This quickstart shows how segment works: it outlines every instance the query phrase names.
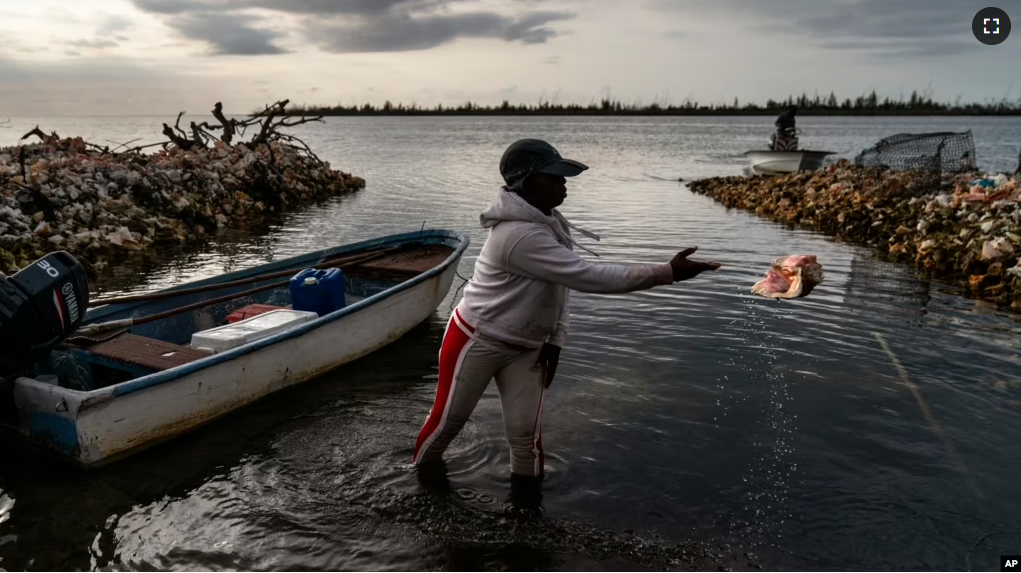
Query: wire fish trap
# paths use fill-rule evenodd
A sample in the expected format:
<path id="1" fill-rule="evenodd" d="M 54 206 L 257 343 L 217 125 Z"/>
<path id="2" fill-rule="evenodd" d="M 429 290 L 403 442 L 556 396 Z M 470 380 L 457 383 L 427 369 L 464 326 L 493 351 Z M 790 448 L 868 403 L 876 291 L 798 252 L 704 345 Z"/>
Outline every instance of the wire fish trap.
<path id="1" fill-rule="evenodd" d="M 912 172 L 912 179 L 920 185 L 912 186 L 915 192 L 909 194 L 917 196 L 937 191 L 941 185 L 944 174 L 975 172 L 976 160 L 973 133 L 969 130 L 965 132 L 939 132 L 919 134 L 902 133 L 882 139 L 855 157 L 855 165 L 859 167 L 906 172 Z"/>

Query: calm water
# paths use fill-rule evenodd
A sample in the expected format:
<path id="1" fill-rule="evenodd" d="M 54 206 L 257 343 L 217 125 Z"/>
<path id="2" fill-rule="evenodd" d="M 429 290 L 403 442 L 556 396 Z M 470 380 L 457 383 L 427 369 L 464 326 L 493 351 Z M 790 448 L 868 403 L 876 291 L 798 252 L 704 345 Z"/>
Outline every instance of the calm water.
<path id="1" fill-rule="evenodd" d="M 1015 319 L 941 285 L 920 282 L 911 268 L 876 261 L 867 251 L 725 209 L 689 191 L 676 180 L 742 172 L 741 152 L 767 139 L 772 118 L 336 118 L 300 132 L 334 166 L 367 178 L 367 190 L 287 217 L 261 234 L 235 233 L 194 254 L 175 255 L 145 268 L 112 268 L 94 288 L 107 293 L 148 290 L 319 248 L 427 226 L 465 230 L 474 240 L 459 269 L 467 278 L 484 239 L 476 217 L 497 191 L 497 166 L 503 147 L 518 137 L 543 137 L 593 168 L 570 185 L 563 211 L 574 223 L 603 235 L 592 247 L 609 262 L 663 261 L 690 244 L 725 265 L 719 272 L 674 286 L 622 296 L 574 295 L 572 330 L 543 420 L 550 475 L 544 491 L 545 520 L 519 522 L 502 514 L 509 491 L 498 394 L 492 387 L 448 455 L 453 490 L 448 499 L 424 491 L 407 466 L 414 438 L 432 402 L 436 373 L 435 359 L 444 323 L 461 292 L 454 292 L 427 323 L 386 349 L 307 385 L 282 393 L 197 432 L 88 476 L 5 449 L 0 468 L 0 569 L 27 569 L 558 569 L 716 566 L 715 557 L 686 565 L 695 544 L 719 547 L 721 563 L 787 570 L 996 570 L 998 554 L 1021 553 L 1020 457 L 1021 399 L 1020 329 Z M 852 154 L 892 133 L 974 129 L 980 167 L 999 171 L 1014 169 L 1021 128 L 1019 119 L 889 119 L 805 117 L 803 146 Z M 747 293 L 775 257 L 792 253 L 818 254 L 828 278 L 807 300 L 776 303 Z M 6 144 L 35 125 L 100 141 L 157 140 L 162 119 L 27 119 L 0 135 Z"/>

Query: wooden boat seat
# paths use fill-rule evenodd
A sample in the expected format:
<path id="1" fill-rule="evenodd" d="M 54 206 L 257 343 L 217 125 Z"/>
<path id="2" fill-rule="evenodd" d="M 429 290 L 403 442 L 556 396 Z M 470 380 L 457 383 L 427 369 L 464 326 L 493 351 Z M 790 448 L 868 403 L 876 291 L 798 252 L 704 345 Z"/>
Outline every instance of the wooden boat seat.
<path id="1" fill-rule="evenodd" d="M 455 249 L 444 245 L 417 245 L 412 247 L 401 249 L 350 267 L 344 271 L 346 275 L 360 277 L 388 279 L 398 281 L 407 280 L 431 269 L 443 262 Z"/>
<path id="2" fill-rule="evenodd" d="M 121 363 L 143 368 L 154 371 L 161 371 L 192 362 L 211 355 L 208 351 L 196 349 L 128 333 L 123 333 L 113 338 L 88 347 L 88 352 L 116 363 Z"/>

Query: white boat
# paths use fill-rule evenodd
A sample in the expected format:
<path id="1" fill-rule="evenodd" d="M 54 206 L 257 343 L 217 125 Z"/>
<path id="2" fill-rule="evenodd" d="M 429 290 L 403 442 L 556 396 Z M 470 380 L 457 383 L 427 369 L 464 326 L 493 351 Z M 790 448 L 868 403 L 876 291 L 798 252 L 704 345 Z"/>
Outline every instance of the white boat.
<path id="1" fill-rule="evenodd" d="M 749 161 L 749 169 L 755 174 L 786 174 L 801 171 L 813 171 L 819 169 L 827 156 L 835 154 L 835 152 L 806 150 L 785 150 L 781 151 L 767 150 L 752 150 L 744 153 Z"/>
<path id="2" fill-rule="evenodd" d="M 332 248 L 159 291 L 155 301 L 150 294 L 92 308 L 81 319 L 88 336 L 71 336 L 25 373 L 10 377 L 0 393 L 0 430 L 18 440 L 86 468 L 100 466 L 196 428 L 281 389 L 306 381 L 386 346 L 431 316 L 449 292 L 460 259 L 470 241 L 466 235 L 444 230 L 423 230 Z M 342 269 L 346 306 L 320 314 L 305 312 L 301 323 L 231 348 L 207 349 L 192 344 L 194 334 L 224 325 L 229 314 L 256 303 L 286 308 L 292 301 L 287 281 L 272 280 L 310 267 L 325 268 L 335 265 Z M 89 325 L 112 325 L 130 320 L 139 323 L 101 336 L 88 331 Z M 158 314 L 166 318 L 143 320 Z M 284 310 L 287 316 L 302 314 Z M 182 305 L 195 307 L 183 312 Z"/>

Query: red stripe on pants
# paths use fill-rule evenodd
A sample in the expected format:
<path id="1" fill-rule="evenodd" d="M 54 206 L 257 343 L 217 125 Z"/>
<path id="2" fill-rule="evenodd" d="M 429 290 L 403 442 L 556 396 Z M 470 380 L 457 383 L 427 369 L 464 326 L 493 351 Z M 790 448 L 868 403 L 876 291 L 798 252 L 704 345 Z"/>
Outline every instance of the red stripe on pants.
<path id="1" fill-rule="evenodd" d="M 545 392 L 544 390 L 540 398 L 536 413 L 536 418 L 533 430 L 533 451 L 536 457 L 535 467 L 533 475 L 539 476 L 544 474 L 544 454 L 541 437 L 541 419 L 543 411 Z M 543 374 L 545 378 L 545 371 Z"/>
<path id="2" fill-rule="evenodd" d="M 412 463 L 417 464 L 427 442 L 442 429 L 442 423 L 447 410 L 457 376 L 458 364 L 465 346 L 472 340 L 465 330 L 474 334 L 475 329 L 464 323 L 456 309 L 448 323 L 441 346 L 439 357 L 439 374 L 436 395 L 433 406 L 421 431 L 415 445 Z"/>

